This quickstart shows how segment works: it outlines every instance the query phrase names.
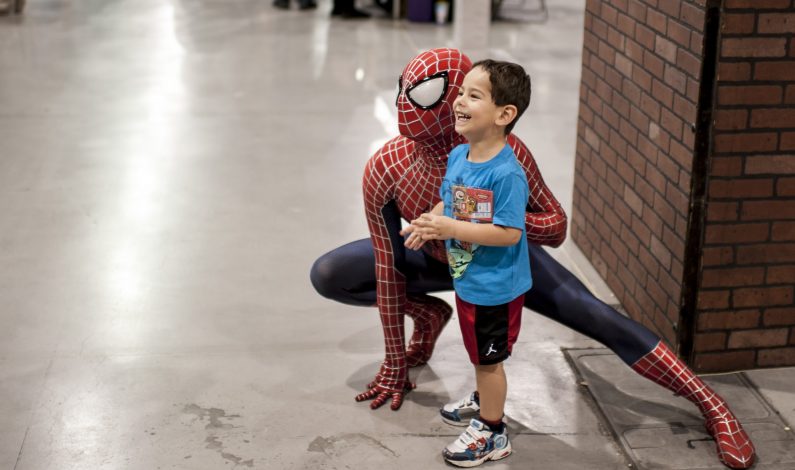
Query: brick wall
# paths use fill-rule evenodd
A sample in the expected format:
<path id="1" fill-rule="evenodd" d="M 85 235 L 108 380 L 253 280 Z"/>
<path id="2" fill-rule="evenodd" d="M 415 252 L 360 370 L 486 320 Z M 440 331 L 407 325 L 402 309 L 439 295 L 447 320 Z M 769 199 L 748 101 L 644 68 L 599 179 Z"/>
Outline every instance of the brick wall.
<path id="1" fill-rule="evenodd" d="M 795 124 L 795 3 L 791 0 L 725 0 L 721 18 L 711 165 L 707 178 L 706 215 L 694 351 L 694 365 L 701 370 L 720 370 L 795 365 Z"/>
<path id="2" fill-rule="evenodd" d="M 586 6 L 581 92 L 571 235 L 621 301 L 629 314 L 676 346 L 682 290 L 695 140 L 695 127 L 699 94 L 705 9 L 702 1 L 672 0 L 588 0 Z"/>
<path id="3" fill-rule="evenodd" d="M 719 371 L 795 364 L 795 28 L 795 0 L 588 0 L 586 6 L 582 77 L 571 235 L 619 298 L 630 315 L 665 338 L 698 371 Z"/>

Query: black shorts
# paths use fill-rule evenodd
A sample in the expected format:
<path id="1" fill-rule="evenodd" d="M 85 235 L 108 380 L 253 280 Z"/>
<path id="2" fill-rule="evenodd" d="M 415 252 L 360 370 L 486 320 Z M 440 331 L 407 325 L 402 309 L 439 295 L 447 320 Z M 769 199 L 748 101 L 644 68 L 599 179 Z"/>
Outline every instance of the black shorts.
<path id="1" fill-rule="evenodd" d="M 524 293 L 509 303 L 493 306 L 485 306 L 475 305 L 465 301 L 456 295 L 457 312 L 465 347 L 473 364 L 478 365 L 488 365 L 500 363 L 509 357 L 519 334 L 524 297 Z"/>

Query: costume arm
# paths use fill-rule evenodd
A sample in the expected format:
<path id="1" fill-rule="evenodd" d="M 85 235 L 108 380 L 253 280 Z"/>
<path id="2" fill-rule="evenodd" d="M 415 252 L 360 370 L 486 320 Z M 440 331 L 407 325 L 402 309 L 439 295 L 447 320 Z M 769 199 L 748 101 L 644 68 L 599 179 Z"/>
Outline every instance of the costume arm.
<path id="1" fill-rule="evenodd" d="M 377 304 L 382 324 L 385 343 L 385 359 L 381 366 L 381 370 L 367 392 L 358 396 L 357 400 L 376 398 L 371 407 L 376 408 L 389 399 L 393 399 L 392 408 L 397 409 L 401 404 L 403 391 L 411 387 L 408 378 L 405 347 L 404 316 L 406 304 L 405 278 L 398 268 L 405 256 L 402 240 L 396 235 L 400 229 L 400 220 L 393 202 L 396 180 L 400 173 L 399 163 L 396 155 L 392 161 L 384 149 L 389 149 L 388 144 L 370 159 L 366 165 L 363 180 L 363 191 L 365 211 L 375 256 Z"/>
<path id="2" fill-rule="evenodd" d="M 523 142 L 511 134 L 508 138 L 508 142 L 526 173 L 529 189 L 529 195 L 527 212 L 525 218 L 527 237 L 529 241 L 537 244 L 557 247 L 566 239 L 567 217 L 560 204 L 546 185 L 532 155 Z"/>

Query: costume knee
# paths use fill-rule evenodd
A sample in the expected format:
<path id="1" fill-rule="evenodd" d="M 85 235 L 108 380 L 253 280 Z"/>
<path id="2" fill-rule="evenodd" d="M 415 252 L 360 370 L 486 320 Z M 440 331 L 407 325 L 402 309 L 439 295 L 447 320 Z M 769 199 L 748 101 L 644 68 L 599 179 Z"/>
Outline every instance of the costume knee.
<path id="1" fill-rule="evenodd" d="M 376 288 L 374 258 L 371 244 L 369 239 L 363 239 L 342 246 L 323 255 L 315 261 L 310 272 L 310 279 L 313 286 L 318 293 L 325 297 L 345 304 L 357 306 L 373 306 L 376 301 Z"/>

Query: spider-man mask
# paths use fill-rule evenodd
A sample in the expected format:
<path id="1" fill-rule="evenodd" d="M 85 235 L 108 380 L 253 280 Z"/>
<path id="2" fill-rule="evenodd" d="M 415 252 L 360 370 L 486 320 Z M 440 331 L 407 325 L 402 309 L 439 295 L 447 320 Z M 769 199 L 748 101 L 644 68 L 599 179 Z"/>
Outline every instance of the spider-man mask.
<path id="1" fill-rule="evenodd" d="M 420 54 L 410 61 L 399 78 L 396 105 L 398 109 L 398 122 L 400 134 L 417 142 L 438 140 L 440 136 L 450 136 L 455 134 L 453 104 L 465 75 L 472 68 L 472 62 L 467 56 L 455 49 L 434 49 Z"/>

